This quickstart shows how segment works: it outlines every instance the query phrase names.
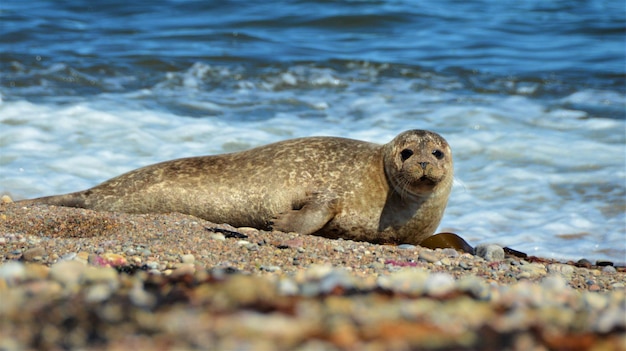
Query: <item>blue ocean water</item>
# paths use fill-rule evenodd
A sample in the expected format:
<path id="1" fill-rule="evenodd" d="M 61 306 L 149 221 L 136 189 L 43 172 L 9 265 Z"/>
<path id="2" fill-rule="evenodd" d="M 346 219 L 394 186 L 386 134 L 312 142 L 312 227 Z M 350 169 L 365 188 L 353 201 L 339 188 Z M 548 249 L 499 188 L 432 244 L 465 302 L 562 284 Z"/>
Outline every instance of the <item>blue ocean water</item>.
<path id="1" fill-rule="evenodd" d="M 440 230 L 452 230 L 473 243 L 494 242 L 534 254 L 561 259 L 591 258 L 626 262 L 626 16 L 623 1 L 458 1 L 418 2 L 405 0 L 177 1 L 74 1 L 70 2 L 5 0 L 0 5 L 0 191 L 23 198 L 80 190 L 137 167 L 171 158 L 235 151 L 293 137 L 316 135 L 337 135 L 384 143 L 403 130 L 416 128 L 436 130 L 452 144 L 455 160 L 456 184 Z"/>

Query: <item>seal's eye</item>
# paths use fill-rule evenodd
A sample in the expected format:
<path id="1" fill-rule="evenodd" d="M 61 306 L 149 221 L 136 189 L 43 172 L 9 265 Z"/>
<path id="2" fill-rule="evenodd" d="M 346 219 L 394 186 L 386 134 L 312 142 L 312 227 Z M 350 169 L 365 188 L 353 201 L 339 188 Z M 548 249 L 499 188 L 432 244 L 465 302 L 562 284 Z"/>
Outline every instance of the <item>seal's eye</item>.
<path id="1" fill-rule="evenodd" d="M 413 151 L 409 149 L 405 149 L 401 151 L 401 155 L 402 161 L 406 161 L 407 159 L 413 155 Z"/>
<path id="2" fill-rule="evenodd" d="M 444 157 L 444 153 L 440 150 L 437 149 L 432 151 L 432 155 L 433 155 L 439 160 L 440 160 Z"/>

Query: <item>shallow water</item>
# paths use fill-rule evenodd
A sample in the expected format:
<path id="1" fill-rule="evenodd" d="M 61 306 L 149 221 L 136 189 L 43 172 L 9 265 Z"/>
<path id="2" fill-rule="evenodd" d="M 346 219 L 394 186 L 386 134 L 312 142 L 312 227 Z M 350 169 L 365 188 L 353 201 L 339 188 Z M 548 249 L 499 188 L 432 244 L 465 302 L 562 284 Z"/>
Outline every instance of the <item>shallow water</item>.
<path id="1" fill-rule="evenodd" d="M 416 128 L 436 130 L 452 144 L 455 159 L 456 183 L 440 230 L 453 230 L 472 243 L 495 242 L 532 254 L 561 259 L 590 258 L 626 262 L 626 107 L 624 14 L 622 1 L 567 1 L 508 3 L 443 1 L 432 4 L 390 1 L 166 2 L 153 3 L 109 1 L 62 4 L 53 1 L 3 2 L 0 18 L 0 191 L 22 198 L 80 190 L 137 167 L 172 158 L 235 151 L 293 137 L 317 135 L 337 135 L 384 143 L 403 130 Z"/>

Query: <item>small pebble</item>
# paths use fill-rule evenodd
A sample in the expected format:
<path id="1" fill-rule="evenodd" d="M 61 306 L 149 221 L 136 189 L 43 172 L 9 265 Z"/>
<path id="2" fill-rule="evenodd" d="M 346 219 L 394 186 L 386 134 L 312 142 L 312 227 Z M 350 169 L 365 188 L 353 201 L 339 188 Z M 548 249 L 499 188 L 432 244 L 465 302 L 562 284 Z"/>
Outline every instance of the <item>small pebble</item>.
<path id="1" fill-rule="evenodd" d="M 483 244 L 476 246 L 475 251 L 477 256 L 481 257 L 487 261 L 497 261 L 504 260 L 504 250 L 501 246 L 493 244 Z"/>
<path id="2" fill-rule="evenodd" d="M 608 305 L 608 300 L 606 295 L 595 293 L 586 293 L 584 294 L 583 295 L 583 300 L 584 302 L 590 309 L 595 310 L 604 310 Z"/>
<path id="3" fill-rule="evenodd" d="M 73 252 L 71 252 L 66 254 L 65 254 L 61 256 L 60 260 L 66 261 L 73 260 L 77 257 L 77 253 Z"/>
<path id="4" fill-rule="evenodd" d="M 87 265 L 79 261 L 75 260 L 69 261 L 61 261 L 55 264 L 50 267 L 50 276 L 53 280 L 58 282 L 64 286 L 64 287 L 69 288 L 76 286 L 79 282 L 82 274 L 86 269 Z"/>
<path id="5" fill-rule="evenodd" d="M 349 289 L 355 286 L 355 283 L 352 276 L 344 269 L 333 269 L 330 273 L 324 276 L 318 283 L 319 289 L 321 293 L 329 293 L 333 292 L 336 288 Z"/>
<path id="6" fill-rule="evenodd" d="M 22 257 L 26 262 L 41 261 L 43 257 L 46 253 L 45 249 L 42 247 L 35 247 L 33 248 L 27 249 L 27 250 L 23 252 Z"/>
<path id="7" fill-rule="evenodd" d="M 325 276 L 329 274 L 333 269 L 332 265 L 328 264 L 313 264 L 305 271 L 300 273 L 304 276 L 300 279 L 309 281 L 314 280 L 321 280 Z"/>
<path id="8" fill-rule="evenodd" d="M 157 270 L 159 267 L 159 263 L 154 261 L 148 261 L 147 263 L 146 261 L 146 266 L 150 269 Z"/>
<path id="9" fill-rule="evenodd" d="M 138 249 L 138 252 L 143 256 L 148 256 L 152 255 L 152 254 L 151 250 L 144 248 L 140 249 Z"/>
<path id="10" fill-rule="evenodd" d="M 87 284 L 106 283 L 113 285 L 118 285 L 118 274 L 116 270 L 110 267 L 105 267 L 87 266 L 82 273 L 81 281 Z"/>
<path id="11" fill-rule="evenodd" d="M 276 245 L 277 247 L 282 248 L 293 248 L 298 249 L 302 248 L 303 242 L 304 241 L 300 238 L 296 238 L 294 239 L 290 239 L 282 241 Z"/>
<path id="12" fill-rule="evenodd" d="M 214 240 L 216 240 L 225 241 L 226 239 L 225 235 L 221 233 L 211 233 L 209 237 Z"/>
<path id="13" fill-rule="evenodd" d="M 521 272 L 518 276 L 518 278 L 534 278 L 546 275 L 547 273 L 546 267 L 542 264 L 535 263 L 531 263 L 529 264 L 518 266 L 521 271 Z"/>
<path id="14" fill-rule="evenodd" d="M 41 264 L 30 263 L 32 264 L 26 264 L 25 266 L 26 270 L 25 275 L 26 279 L 33 280 L 38 280 L 45 279 L 48 277 L 50 269 L 49 267 Z"/>
<path id="15" fill-rule="evenodd" d="M 428 271 L 423 269 L 406 268 L 390 274 L 378 277 L 377 281 L 377 285 L 382 288 L 388 290 L 400 293 L 404 293 L 418 295 L 422 294 L 424 292 L 426 283 L 430 275 Z"/>
<path id="16" fill-rule="evenodd" d="M 181 256 L 181 262 L 185 264 L 192 264 L 195 262 L 195 258 L 194 255 L 190 254 L 185 254 Z"/>
<path id="17" fill-rule="evenodd" d="M 481 300 L 489 300 L 491 297 L 491 290 L 489 286 L 485 282 L 485 281 L 478 277 L 473 275 L 468 275 L 463 277 L 458 281 L 457 285 L 460 290 L 468 292 L 478 299 Z"/>
<path id="18" fill-rule="evenodd" d="M 426 279 L 425 286 L 425 290 L 428 295 L 436 297 L 442 296 L 452 291 L 455 287 L 455 282 L 454 278 L 450 275 L 446 273 L 433 273 Z"/>
<path id="19" fill-rule="evenodd" d="M 90 253 L 85 251 L 81 251 L 76 254 L 75 260 L 79 260 L 83 262 L 87 263 L 89 259 Z"/>
<path id="20" fill-rule="evenodd" d="M 258 251 L 259 249 L 259 245 L 258 245 L 254 243 L 250 243 L 244 246 L 250 251 Z"/>
<path id="21" fill-rule="evenodd" d="M 419 256 L 418 259 L 422 261 L 425 261 L 431 263 L 437 262 L 439 259 L 437 255 L 432 251 L 428 250 L 423 250 L 419 252 Z"/>
<path id="22" fill-rule="evenodd" d="M 3 195 L 0 199 L 0 202 L 2 203 L 9 204 L 7 203 L 12 203 L 13 201 L 11 197 L 7 195 Z"/>
<path id="23" fill-rule="evenodd" d="M 459 264 L 459 267 L 463 268 L 465 270 L 471 270 L 472 268 L 472 266 L 466 262 L 465 261 L 461 261 Z"/>
<path id="24" fill-rule="evenodd" d="M 152 308 L 157 302 L 157 298 L 153 295 L 144 290 L 140 281 L 136 281 L 133 286 L 129 293 L 129 298 L 132 304 L 139 307 L 146 308 Z"/>
<path id="25" fill-rule="evenodd" d="M 170 273 L 169 275 L 174 278 L 181 277 L 187 275 L 192 275 L 195 273 L 196 269 L 194 265 L 192 264 L 187 264 L 183 263 Z"/>
<path id="26" fill-rule="evenodd" d="M 454 258 L 458 257 L 459 256 L 459 252 L 456 250 L 452 248 L 444 248 L 442 251 L 443 254 L 449 257 Z"/>
<path id="27" fill-rule="evenodd" d="M 26 277 L 26 270 L 25 266 L 22 262 L 14 261 L 8 261 L 0 266 L 0 279 L 4 279 L 9 285 L 11 285 L 25 279 Z"/>
<path id="28" fill-rule="evenodd" d="M 560 274 L 565 277 L 571 277 L 574 272 L 575 268 L 571 265 L 564 264 L 560 264 L 556 263 L 558 264 L 551 264 L 547 266 L 547 271 L 550 273 L 556 273 Z"/>
<path id="29" fill-rule="evenodd" d="M 617 273 L 617 271 L 614 266 L 607 266 L 609 265 L 602 267 L 602 272 L 605 273 Z"/>
<path id="30" fill-rule="evenodd" d="M 287 296 L 293 296 L 298 294 L 299 290 L 298 286 L 293 280 L 285 278 L 283 278 L 278 281 L 278 285 L 277 287 L 279 294 Z"/>
<path id="31" fill-rule="evenodd" d="M 269 265 L 271 266 L 261 266 L 260 269 L 261 270 L 268 272 L 276 272 L 281 271 L 281 268 L 279 266 L 273 265 Z"/>
<path id="32" fill-rule="evenodd" d="M 607 333 L 613 330 L 620 328 L 622 330 L 626 329 L 626 318 L 623 317 L 626 315 L 626 310 L 622 308 L 623 309 L 610 309 L 604 313 L 592 323 L 592 327 L 599 333 Z M 621 345 L 620 349 L 614 347 L 614 350 L 624 350 L 624 345 L 626 345 L 626 337 L 624 337 L 622 332 Z"/>
<path id="33" fill-rule="evenodd" d="M 96 284 L 91 286 L 87 288 L 85 296 L 85 301 L 89 303 L 99 303 L 105 301 L 110 297 L 114 290 L 109 284 L 104 284 Z"/>
<path id="34" fill-rule="evenodd" d="M 596 292 L 601 290 L 601 287 L 600 286 L 596 284 L 593 284 L 588 287 L 589 291 Z"/>
<path id="35" fill-rule="evenodd" d="M 257 235 L 259 232 L 259 230 L 255 228 L 249 227 L 239 227 L 241 228 L 237 228 L 237 231 L 245 235 L 250 236 Z"/>
<path id="36" fill-rule="evenodd" d="M 542 287 L 549 291 L 559 292 L 565 290 L 567 287 L 567 282 L 562 275 L 554 274 L 545 277 L 541 282 Z"/>
<path id="37" fill-rule="evenodd" d="M 626 285 L 622 282 L 616 282 L 618 283 L 613 283 L 611 286 L 611 288 L 615 290 L 624 289 L 626 288 Z"/>
<path id="38" fill-rule="evenodd" d="M 113 267 L 124 266 L 128 264 L 128 262 L 125 257 L 119 254 L 111 253 L 105 253 L 101 255 L 90 255 L 88 259 L 89 263 L 96 266 L 109 267 Z"/>

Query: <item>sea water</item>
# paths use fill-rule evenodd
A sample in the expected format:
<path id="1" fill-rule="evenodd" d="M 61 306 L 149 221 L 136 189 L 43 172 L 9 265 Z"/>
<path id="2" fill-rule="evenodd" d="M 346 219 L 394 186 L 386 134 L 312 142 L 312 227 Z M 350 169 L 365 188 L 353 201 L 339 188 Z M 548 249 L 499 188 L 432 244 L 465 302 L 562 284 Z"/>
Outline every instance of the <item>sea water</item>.
<path id="1" fill-rule="evenodd" d="M 534 255 L 564 260 L 585 258 L 626 263 L 626 159 L 625 14 L 622 1 L 548 2 L 443 1 L 427 3 L 405 1 L 299 1 L 120 2 L 3 1 L 0 10 L 0 191 L 18 199 L 82 190 L 137 167 L 175 158 L 237 151 L 294 137 L 329 135 L 386 143 L 404 129 L 429 129 L 442 134 L 451 144 L 455 162 L 455 185 L 439 230 L 456 232 L 472 244 L 497 243 Z"/>

